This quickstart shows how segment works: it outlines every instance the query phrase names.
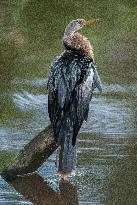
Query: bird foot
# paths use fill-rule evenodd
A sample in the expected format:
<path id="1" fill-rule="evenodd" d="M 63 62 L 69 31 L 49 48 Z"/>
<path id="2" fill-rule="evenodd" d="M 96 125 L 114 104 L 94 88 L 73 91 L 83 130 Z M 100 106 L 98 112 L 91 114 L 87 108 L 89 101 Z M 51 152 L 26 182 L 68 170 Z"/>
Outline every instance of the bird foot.
<path id="1" fill-rule="evenodd" d="M 58 175 L 61 181 L 63 179 L 64 180 L 68 180 L 68 177 L 75 176 L 75 170 L 74 170 L 70 172 L 64 172 L 62 171 L 58 172 Z"/>

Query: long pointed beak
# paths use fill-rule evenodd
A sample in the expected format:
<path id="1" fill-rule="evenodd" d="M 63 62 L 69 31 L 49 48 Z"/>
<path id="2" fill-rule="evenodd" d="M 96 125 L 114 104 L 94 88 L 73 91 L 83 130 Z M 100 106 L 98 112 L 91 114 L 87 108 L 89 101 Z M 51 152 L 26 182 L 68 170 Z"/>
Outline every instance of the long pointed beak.
<path id="1" fill-rule="evenodd" d="M 97 22 L 97 21 L 101 21 L 100 20 L 99 18 L 95 19 L 86 20 L 84 25 L 91 25 Z"/>

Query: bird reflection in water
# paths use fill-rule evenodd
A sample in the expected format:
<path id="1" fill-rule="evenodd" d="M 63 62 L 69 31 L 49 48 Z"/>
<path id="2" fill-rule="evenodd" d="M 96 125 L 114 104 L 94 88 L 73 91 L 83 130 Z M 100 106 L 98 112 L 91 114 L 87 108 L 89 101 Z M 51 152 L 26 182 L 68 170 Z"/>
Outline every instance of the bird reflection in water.
<path id="1" fill-rule="evenodd" d="M 42 177 L 36 173 L 35 174 L 23 176 L 19 176 L 12 180 L 8 181 L 7 182 L 13 186 L 17 192 L 21 193 L 25 199 L 29 200 L 30 201 L 35 205 L 78 205 L 78 200 L 76 187 L 68 181 L 61 179 L 59 185 L 60 192 L 58 192 L 54 191 L 46 181 L 44 181 Z"/>

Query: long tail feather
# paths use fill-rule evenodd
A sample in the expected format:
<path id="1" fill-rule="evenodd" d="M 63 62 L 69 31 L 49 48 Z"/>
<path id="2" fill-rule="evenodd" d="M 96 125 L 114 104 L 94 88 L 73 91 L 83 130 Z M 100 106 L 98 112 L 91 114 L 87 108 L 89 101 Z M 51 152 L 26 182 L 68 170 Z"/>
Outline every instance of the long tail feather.
<path id="1" fill-rule="evenodd" d="M 74 174 L 76 166 L 77 153 L 76 152 L 76 144 L 74 147 L 72 144 L 72 139 L 73 135 L 71 134 L 69 134 L 65 136 L 63 140 L 61 140 L 61 145 L 60 143 L 61 149 L 59 155 L 59 164 L 58 168 L 59 176 L 60 174 L 63 178 L 63 176 L 70 175 Z"/>

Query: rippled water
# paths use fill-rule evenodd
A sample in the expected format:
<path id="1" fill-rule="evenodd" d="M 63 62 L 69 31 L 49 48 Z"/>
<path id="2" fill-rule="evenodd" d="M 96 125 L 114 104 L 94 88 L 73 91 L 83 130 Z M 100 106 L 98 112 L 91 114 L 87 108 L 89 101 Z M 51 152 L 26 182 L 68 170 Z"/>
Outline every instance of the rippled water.
<path id="1" fill-rule="evenodd" d="M 95 17 L 102 17 L 102 22 L 91 29 L 83 29 L 83 33 L 92 41 L 95 49 L 97 65 L 103 84 L 103 92 L 101 95 L 96 91 L 90 105 L 90 111 L 88 121 L 84 123 L 80 131 L 77 142 L 78 148 L 78 158 L 76 176 L 71 178 L 68 182 L 60 182 L 56 174 L 57 170 L 55 164 L 56 157 L 54 153 L 48 161 L 44 163 L 35 174 L 18 178 L 14 181 L 8 184 L 4 179 L 0 178 L 0 205 L 19 205 L 23 204 L 52 205 L 59 204 L 109 205 L 134 205 L 137 201 L 137 121 L 137 92 L 136 49 L 135 45 L 136 41 L 136 37 L 135 33 L 136 29 L 135 6 L 133 1 L 121 1 L 114 2 L 110 0 L 104 1 L 71 1 L 63 0 L 64 4 L 60 2 L 52 1 L 21 0 L 7 1 L 1 0 L 0 5 L 1 26 L 0 43 L 1 47 L 0 56 L 0 77 L 1 81 L 0 100 L 0 109 L 1 113 L 0 124 L 0 151 L 6 151 L 3 153 L 14 153 L 18 151 L 27 143 L 49 124 L 47 105 L 47 80 L 50 63 L 54 57 L 62 51 L 61 42 L 64 26 L 72 19 L 81 17 L 84 18 L 91 18 L 91 14 Z"/>

